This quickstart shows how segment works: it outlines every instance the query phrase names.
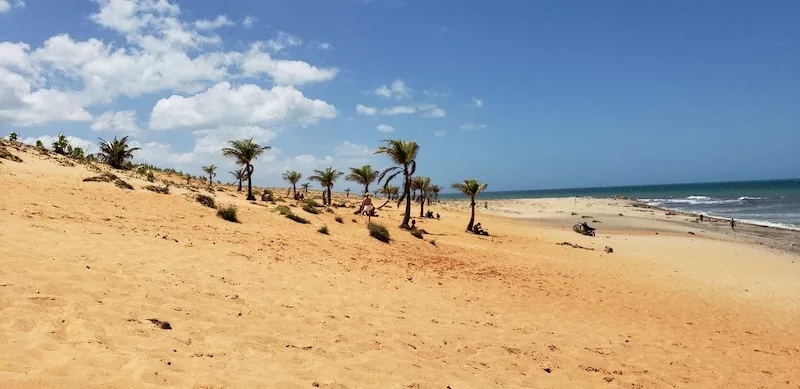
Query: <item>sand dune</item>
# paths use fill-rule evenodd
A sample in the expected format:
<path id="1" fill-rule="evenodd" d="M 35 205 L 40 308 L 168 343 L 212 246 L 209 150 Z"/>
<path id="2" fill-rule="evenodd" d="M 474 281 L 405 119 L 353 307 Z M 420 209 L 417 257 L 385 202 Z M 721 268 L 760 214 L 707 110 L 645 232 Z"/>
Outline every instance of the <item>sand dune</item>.
<path id="1" fill-rule="evenodd" d="M 479 213 L 479 218 L 494 237 L 480 237 L 463 233 L 469 214 L 455 205 L 432 205 L 443 221 L 421 220 L 418 225 L 431 233 L 422 241 L 397 228 L 400 218 L 397 208 L 383 209 L 378 220 L 391 229 L 393 242 L 385 245 L 369 237 L 362 218 L 353 216 L 353 208 L 333 209 L 345 222 L 336 223 L 333 213 L 314 215 L 292 208 L 313 223 L 297 224 L 272 211 L 277 204 L 249 203 L 231 187 L 209 193 L 198 183 L 186 188 L 178 178 L 166 196 L 143 189 L 149 183 L 129 173 L 114 172 L 135 190 L 122 189 L 111 183 L 81 181 L 100 172 L 55 156 L 42 156 L 27 148 L 4 146 L 24 162 L 0 159 L 0 382 L 2 388 L 517 388 L 617 387 L 626 388 L 800 388 L 800 256 L 758 245 L 736 236 L 700 230 L 689 236 L 686 223 L 631 210 L 623 203 L 603 202 L 602 206 L 553 199 L 535 206 L 541 220 L 529 220 Z M 241 223 L 228 223 L 194 200 L 195 193 L 213 194 L 218 204 L 236 204 Z M 577 217 L 589 213 L 602 224 L 597 238 L 582 237 L 570 231 Z M 565 240 L 594 250 L 557 245 Z M 171 329 L 162 329 L 149 319 L 169 322 Z M 323 224 L 330 228 L 329 237 L 315 231 Z M 338 195 L 335 202 L 354 202 Z"/>

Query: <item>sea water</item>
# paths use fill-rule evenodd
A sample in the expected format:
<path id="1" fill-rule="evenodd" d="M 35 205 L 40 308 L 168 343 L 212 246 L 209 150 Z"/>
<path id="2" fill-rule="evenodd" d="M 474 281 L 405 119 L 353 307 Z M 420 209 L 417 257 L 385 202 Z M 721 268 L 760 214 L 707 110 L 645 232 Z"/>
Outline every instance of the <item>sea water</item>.
<path id="1" fill-rule="evenodd" d="M 540 198 L 577 197 L 608 198 L 619 195 L 638 200 L 646 204 L 672 210 L 689 212 L 724 218 L 732 218 L 742 222 L 781 228 L 800 229 L 800 179 L 783 180 L 656 185 L 642 186 L 627 186 L 546 190 L 490 192 L 481 193 L 479 199 L 484 200 Z M 440 195 L 441 199 L 454 198 L 461 198 L 461 195 Z"/>

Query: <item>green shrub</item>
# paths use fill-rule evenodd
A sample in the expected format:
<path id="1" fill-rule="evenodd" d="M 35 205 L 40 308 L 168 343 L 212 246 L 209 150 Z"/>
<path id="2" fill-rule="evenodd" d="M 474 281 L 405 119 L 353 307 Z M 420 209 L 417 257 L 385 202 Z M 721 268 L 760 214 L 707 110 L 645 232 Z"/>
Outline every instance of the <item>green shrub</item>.
<path id="1" fill-rule="evenodd" d="M 9 140 L 13 142 L 16 142 L 18 138 L 18 134 L 15 132 L 11 132 L 9 135 Z"/>
<path id="2" fill-rule="evenodd" d="M 36 148 L 41 151 L 46 151 L 46 149 L 41 140 L 37 140 L 36 143 Z"/>
<path id="3" fill-rule="evenodd" d="M 411 230 L 410 233 L 413 236 L 419 239 L 423 239 L 423 234 L 418 230 Z"/>
<path id="4" fill-rule="evenodd" d="M 376 223 L 370 222 L 368 225 L 369 234 L 374 238 L 382 242 L 386 243 L 390 243 L 390 238 L 389 231 L 382 225 Z"/>
<path id="5" fill-rule="evenodd" d="M 155 180 L 155 176 L 153 172 L 149 170 L 145 173 L 145 178 L 146 178 L 148 182 L 154 182 Z"/>
<path id="6" fill-rule="evenodd" d="M 286 214 L 285 217 L 298 223 L 303 224 L 308 224 L 310 223 L 308 220 L 294 214 L 290 213 L 288 214 Z"/>
<path id="7" fill-rule="evenodd" d="M 340 216 L 336 216 L 335 219 L 335 221 L 339 223 L 343 223 L 343 218 Z"/>
<path id="8" fill-rule="evenodd" d="M 322 207 L 323 205 L 318 203 L 313 199 L 306 199 L 302 201 L 302 204 L 307 205 L 313 207 Z"/>
<path id="9" fill-rule="evenodd" d="M 326 212 L 329 213 L 333 214 L 336 212 L 331 208 L 326 208 Z"/>
<path id="10" fill-rule="evenodd" d="M 305 204 L 302 209 L 307 212 L 313 214 L 319 214 L 319 210 L 315 207 L 309 204 Z"/>
<path id="11" fill-rule="evenodd" d="M 287 206 L 283 205 L 280 205 L 275 208 L 275 211 L 284 216 L 292 213 L 291 209 Z"/>
<path id="12" fill-rule="evenodd" d="M 207 207 L 212 208 L 216 208 L 215 201 L 213 197 L 201 194 L 197 194 L 199 195 L 196 195 L 196 201 L 201 204 Z"/>
<path id="13" fill-rule="evenodd" d="M 54 150 L 57 154 L 64 155 L 68 155 L 68 148 L 70 148 L 70 144 L 66 136 L 62 133 L 53 141 L 52 146 Z"/>
<path id="14" fill-rule="evenodd" d="M 227 221 L 237 223 L 239 222 L 237 215 L 237 208 L 233 205 L 229 205 L 219 209 L 217 213 L 218 216 Z"/>
<path id="15" fill-rule="evenodd" d="M 322 234 L 329 235 L 329 231 L 327 226 L 321 226 L 317 231 Z"/>

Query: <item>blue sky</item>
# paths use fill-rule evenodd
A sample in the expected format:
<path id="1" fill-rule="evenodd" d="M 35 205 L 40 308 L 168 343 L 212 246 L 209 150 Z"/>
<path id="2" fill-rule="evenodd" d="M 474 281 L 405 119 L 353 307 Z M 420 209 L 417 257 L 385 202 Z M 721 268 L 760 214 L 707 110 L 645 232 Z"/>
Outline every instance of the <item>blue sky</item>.
<path id="1" fill-rule="evenodd" d="M 329 165 L 342 169 L 367 163 L 381 169 L 388 161 L 371 153 L 383 138 L 415 139 L 421 146 L 418 171 L 443 186 L 470 177 L 488 182 L 491 190 L 508 190 L 800 177 L 800 3 L 791 1 L 555 1 L 289 0 L 220 2 L 179 0 L 112 0 L 88 1 L 0 0 L 0 132 L 16 131 L 29 142 L 62 130 L 80 144 L 127 133 L 143 150 L 138 159 L 199 174 L 201 164 L 216 163 L 224 173 L 234 168 L 217 151 L 228 139 L 253 136 L 275 148 L 256 167 L 256 184 L 278 185 L 281 171 L 295 169 L 305 173 Z"/>

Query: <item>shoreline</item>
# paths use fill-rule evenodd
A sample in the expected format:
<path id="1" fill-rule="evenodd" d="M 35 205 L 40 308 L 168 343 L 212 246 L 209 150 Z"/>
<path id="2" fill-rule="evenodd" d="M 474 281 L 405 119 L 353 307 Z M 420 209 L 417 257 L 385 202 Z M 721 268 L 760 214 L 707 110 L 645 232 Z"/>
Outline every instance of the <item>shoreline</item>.
<path id="1" fill-rule="evenodd" d="M 736 219 L 736 230 L 730 230 L 729 219 L 705 215 L 703 223 L 699 221 L 699 214 L 649 205 L 640 201 L 631 199 L 589 198 L 572 197 L 566 198 L 510 199 L 476 201 L 476 220 L 480 220 L 482 215 L 489 215 L 541 224 L 550 227 L 571 228 L 575 222 L 590 222 L 600 232 L 608 232 L 617 234 L 634 233 L 662 234 L 666 233 L 705 236 L 713 239 L 754 244 L 789 253 L 800 253 L 800 230 L 763 225 Z M 468 209 L 468 200 L 445 200 L 440 203 L 445 209 L 461 210 Z"/>

